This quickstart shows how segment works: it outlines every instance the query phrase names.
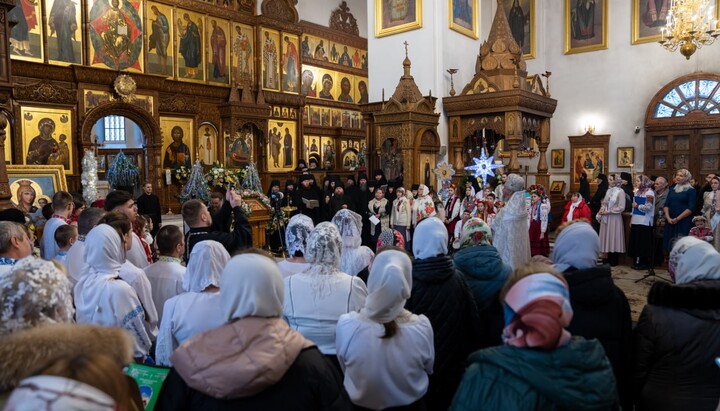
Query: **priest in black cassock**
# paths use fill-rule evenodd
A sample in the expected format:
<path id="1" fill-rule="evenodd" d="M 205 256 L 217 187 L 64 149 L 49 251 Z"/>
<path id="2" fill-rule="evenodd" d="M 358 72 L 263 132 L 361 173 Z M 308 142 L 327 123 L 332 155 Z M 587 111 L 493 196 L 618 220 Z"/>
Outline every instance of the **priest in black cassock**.
<path id="1" fill-rule="evenodd" d="M 159 197 L 153 194 L 153 187 L 151 182 L 146 181 L 143 186 L 143 193 L 136 200 L 139 215 L 149 215 L 153 223 L 153 228 L 151 232 L 152 237 L 155 237 L 161 226 L 161 209 Z"/>

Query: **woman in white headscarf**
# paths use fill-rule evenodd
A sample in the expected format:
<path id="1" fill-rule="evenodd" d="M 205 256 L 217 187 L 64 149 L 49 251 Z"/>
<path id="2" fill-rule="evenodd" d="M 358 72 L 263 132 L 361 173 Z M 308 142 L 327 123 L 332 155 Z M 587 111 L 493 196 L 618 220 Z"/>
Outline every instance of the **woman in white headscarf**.
<path id="1" fill-rule="evenodd" d="M 340 209 L 332 219 L 332 223 L 338 228 L 342 241 L 342 254 L 340 257 L 340 271 L 355 276 L 368 267 L 374 256 L 374 254 L 370 248 L 362 245 L 362 218 L 359 214 L 347 209 Z"/>
<path id="2" fill-rule="evenodd" d="M 530 241 L 527 234 L 529 229 L 528 220 L 528 213 L 525 198 L 525 180 L 517 174 L 509 174 L 503 186 L 503 199 L 506 203 L 497 214 L 493 222 L 492 227 L 494 234 L 494 244 L 504 262 L 514 269 L 530 261 L 531 256 Z"/>
<path id="3" fill-rule="evenodd" d="M 249 252 L 231 258 L 221 276 L 222 289 L 220 303 L 221 317 L 225 324 L 217 328 L 198 335 L 178 348 L 172 356 L 173 368 L 164 383 L 155 410 L 238 410 L 349 410 L 351 405 L 337 371 L 325 361 L 313 343 L 291 328 L 282 318 L 284 289 L 283 280 L 275 262 L 264 255 Z"/>
<path id="4" fill-rule="evenodd" d="M 305 256 L 310 265 L 308 269 L 285 279 L 285 295 L 283 314 L 290 326 L 318 345 L 319 350 L 336 363 L 335 330 L 338 318 L 343 314 L 358 310 L 363 307 L 367 294 L 366 285 L 360 278 L 348 275 L 340 270 L 340 262 L 343 249 L 339 231 L 333 223 L 324 222 L 317 225 L 308 238 Z"/>
<path id="5" fill-rule="evenodd" d="M 412 206 L 413 214 L 412 219 L 413 227 L 417 226 L 423 219 L 434 216 L 437 214 L 434 202 L 430 193 L 429 189 L 425 184 L 420 184 L 417 193 L 417 197 L 412 202 Z"/>
<path id="6" fill-rule="evenodd" d="M 143 359 L 148 356 L 151 345 L 151 340 L 146 327 L 145 316 L 145 311 L 134 289 L 125 281 L 119 278 L 120 269 L 125 260 L 125 249 L 124 240 L 119 231 L 107 224 L 100 224 L 89 232 L 86 238 L 85 258 L 88 265 L 88 273 L 84 275 L 76 285 L 74 291 L 76 310 L 76 319 L 78 323 L 88 323 L 106 326 L 118 326 L 128 331 L 134 339 L 134 356 L 138 359 Z"/>
<path id="7" fill-rule="evenodd" d="M 285 246 L 289 257 L 278 262 L 281 273 L 284 278 L 302 271 L 306 270 L 309 266 L 304 256 L 307 239 L 314 226 L 312 219 L 302 214 L 297 214 L 290 219 L 286 227 L 285 234 Z"/>
<path id="8" fill-rule="evenodd" d="M 360 311 L 342 315 L 338 321 L 336 343 L 338 360 L 344 371 L 344 382 L 345 388 L 354 404 L 373 410 L 380 410 L 390 407 L 413 406 L 419 407 L 427 390 L 434 363 L 433 331 L 428 318 L 423 315 L 416 315 L 404 309 L 405 303 L 410 296 L 412 285 L 412 263 L 407 254 L 397 249 L 385 249 L 376 256 L 371 269 L 368 285 L 368 296 L 364 306 Z"/>
<path id="9" fill-rule="evenodd" d="M 204 331 L 218 327 L 224 323 L 220 310 L 220 277 L 226 264 L 230 260 L 230 256 L 222 244 L 211 240 L 206 240 L 198 243 L 193 247 L 184 279 L 184 287 L 187 292 L 166 300 L 163 310 L 163 317 L 157 341 L 156 354 L 156 361 L 159 365 L 171 366 L 170 357 L 174 350 L 191 337 Z M 241 271 L 236 275 L 244 275 Z"/>
<path id="10" fill-rule="evenodd" d="M 625 209 L 626 196 L 622 188 L 623 180 L 618 176 L 608 176 L 610 186 L 602 202 L 601 208 L 596 217 L 600 224 L 600 251 L 607 254 L 607 261 L 612 266 L 616 266 L 619 261 L 619 255 L 625 252 L 625 245 L 624 226 L 622 218 L 622 214 Z"/>
<path id="11" fill-rule="evenodd" d="M 720 255 L 712 245 L 700 239 L 688 236 L 677 241 L 671 251 L 668 263 L 668 269 L 676 284 L 659 281 L 654 282 L 635 329 L 634 366 L 636 409 L 660 411 L 685 409 L 690 410 L 715 410 L 720 392 L 720 380 L 715 359 L 720 351 Z"/>

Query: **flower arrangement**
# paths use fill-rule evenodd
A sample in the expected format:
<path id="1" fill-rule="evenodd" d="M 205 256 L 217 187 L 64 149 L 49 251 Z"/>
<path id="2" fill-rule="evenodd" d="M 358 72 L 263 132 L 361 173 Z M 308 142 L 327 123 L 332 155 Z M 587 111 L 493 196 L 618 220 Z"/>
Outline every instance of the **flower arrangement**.
<path id="1" fill-rule="evenodd" d="M 278 208 L 271 209 L 270 218 L 267 223 L 266 229 L 269 234 L 273 234 L 282 226 L 286 225 L 288 220 L 286 215 L 282 209 Z"/>
<path id="2" fill-rule="evenodd" d="M 243 199 L 252 198 L 259 200 L 266 208 L 271 209 L 271 201 L 263 192 L 247 189 L 245 189 L 239 192 L 242 196 Z"/>
<path id="3" fill-rule="evenodd" d="M 228 169 L 222 164 L 216 161 L 205 175 L 208 185 L 212 187 L 226 188 L 230 183 L 237 187 L 243 179 L 245 172 L 240 169 Z"/>
<path id="4" fill-rule="evenodd" d="M 174 178 L 178 181 L 182 183 L 186 182 L 190 174 L 191 170 L 185 166 L 183 165 L 178 167 L 174 168 L 172 173 Z"/>

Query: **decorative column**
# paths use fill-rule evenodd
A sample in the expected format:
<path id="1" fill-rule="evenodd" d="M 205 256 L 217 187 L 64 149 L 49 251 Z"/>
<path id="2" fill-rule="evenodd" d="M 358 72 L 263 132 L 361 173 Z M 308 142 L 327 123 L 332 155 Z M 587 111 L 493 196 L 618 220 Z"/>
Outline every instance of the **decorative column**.
<path id="1" fill-rule="evenodd" d="M 540 134 L 537 140 L 539 151 L 539 157 L 537 167 L 536 182 L 547 188 L 549 187 L 549 176 L 546 155 L 547 149 L 549 145 L 550 125 L 549 119 L 542 119 Z"/>
<path id="2" fill-rule="evenodd" d="M 505 136 L 506 150 L 510 151 L 510 160 L 507 166 L 507 171 L 510 173 L 518 173 L 520 170 L 520 166 L 517 155 L 519 150 L 522 139 L 522 113 L 518 111 L 514 112 L 505 112 L 505 127 L 506 131 Z"/>
<path id="3" fill-rule="evenodd" d="M 11 195 L 9 187 L 9 180 L 6 167 L 4 153 L 5 153 L 6 129 L 8 122 L 4 113 L 0 112 L 0 209 L 4 209 L 12 207 L 11 200 Z"/>

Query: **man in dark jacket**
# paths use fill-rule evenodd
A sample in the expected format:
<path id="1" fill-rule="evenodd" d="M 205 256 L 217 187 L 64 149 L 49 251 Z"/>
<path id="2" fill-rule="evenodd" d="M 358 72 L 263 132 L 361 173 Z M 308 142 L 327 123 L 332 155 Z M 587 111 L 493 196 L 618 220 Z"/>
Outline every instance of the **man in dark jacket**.
<path id="1" fill-rule="evenodd" d="M 187 200 L 182 207 L 182 213 L 184 221 L 190 228 L 185 237 L 186 247 L 185 261 L 187 261 L 195 244 L 204 240 L 212 240 L 220 242 L 231 256 L 244 248 L 252 246 L 252 230 L 246 217 L 240 207 L 243 198 L 233 190 L 227 190 L 226 200 L 218 213 L 219 218 L 213 219 L 205 204 L 198 200 Z M 215 221 L 223 221 L 230 216 L 231 212 L 234 218 L 234 228 L 232 232 L 223 231 Z"/>
<path id="2" fill-rule="evenodd" d="M 161 212 L 160 201 L 157 195 L 153 194 L 153 187 L 151 181 L 146 181 L 143 186 L 143 193 L 136 200 L 136 204 L 138 208 L 138 213 L 141 215 L 149 215 L 153 224 L 153 228 L 151 232 L 152 237 L 154 238 L 161 227 Z"/>

